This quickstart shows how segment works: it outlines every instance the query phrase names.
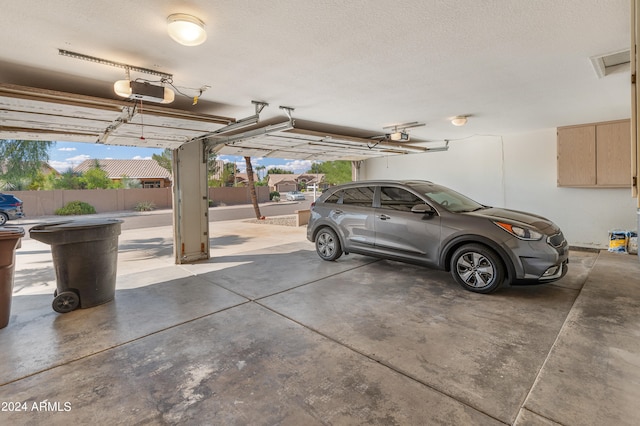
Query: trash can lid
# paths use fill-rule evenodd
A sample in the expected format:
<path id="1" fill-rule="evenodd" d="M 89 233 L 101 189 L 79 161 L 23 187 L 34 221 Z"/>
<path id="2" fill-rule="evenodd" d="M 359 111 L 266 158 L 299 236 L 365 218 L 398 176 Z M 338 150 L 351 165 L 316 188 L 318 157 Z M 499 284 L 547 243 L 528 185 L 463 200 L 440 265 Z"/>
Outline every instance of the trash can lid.
<path id="1" fill-rule="evenodd" d="M 24 237 L 24 228 L 17 226 L 0 226 L 0 240 L 12 238 L 20 238 Z"/>
<path id="2" fill-rule="evenodd" d="M 62 221 L 60 222 L 46 223 L 37 225 L 31 228 L 30 233 L 34 231 L 45 232 L 52 232 L 73 230 L 87 228 L 92 228 L 117 224 L 121 224 L 125 221 L 117 219 L 87 219 L 85 220 Z"/>
<path id="3" fill-rule="evenodd" d="M 0 228 L 0 239 L 12 239 L 19 238 L 23 237 L 25 233 L 24 228 L 15 226 L 4 226 Z"/>
<path id="4" fill-rule="evenodd" d="M 120 233 L 122 220 L 112 219 L 91 219 L 89 220 L 83 220 L 65 221 L 39 224 L 31 228 L 29 232 L 31 238 L 44 243 L 54 245 L 59 245 L 102 240 L 117 237 Z"/>

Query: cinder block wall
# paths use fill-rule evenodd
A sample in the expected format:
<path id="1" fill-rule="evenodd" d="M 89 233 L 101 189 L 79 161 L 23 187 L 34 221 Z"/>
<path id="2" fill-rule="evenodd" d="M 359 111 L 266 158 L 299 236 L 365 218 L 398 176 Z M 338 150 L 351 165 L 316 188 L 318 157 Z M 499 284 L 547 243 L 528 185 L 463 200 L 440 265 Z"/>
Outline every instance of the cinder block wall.
<path id="1" fill-rule="evenodd" d="M 82 201 L 91 204 L 98 213 L 133 210 L 136 205 L 141 202 L 153 202 L 157 209 L 163 209 L 172 208 L 172 188 L 116 189 L 74 190 L 28 191 L 7 191 L 25 202 L 23 206 L 26 217 L 30 218 L 54 215 L 55 211 L 71 201 Z M 209 188 L 209 198 L 219 205 L 235 205 L 251 203 L 249 188 L 245 187 L 229 188 Z M 269 187 L 256 187 L 258 199 L 260 203 L 269 201 Z"/>

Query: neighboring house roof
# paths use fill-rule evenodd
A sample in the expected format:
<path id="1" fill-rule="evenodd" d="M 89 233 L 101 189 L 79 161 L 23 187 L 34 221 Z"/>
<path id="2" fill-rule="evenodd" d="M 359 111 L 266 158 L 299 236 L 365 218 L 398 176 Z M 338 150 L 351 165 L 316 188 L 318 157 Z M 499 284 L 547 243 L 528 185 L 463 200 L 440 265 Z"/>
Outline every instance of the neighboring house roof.
<path id="1" fill-rule="evenodd" d="M 314 183 L 320 183 L 324 181 L 325 174 L 320 173 L 318 174 L 303 173 L 303 174 L 298 175 L 297 181 L 306 181 L 307 184 Z"/>
<path id="2" fill-rule="evenodd" d="M 274 186 L 284 182 L 289 182 L 294 183 L 296 182 L 295 177 L 297 175 L 291 174 L 268 174 L 268 185 L 270 186 Z"/>
<path id="3" fill-rule="evenodd" d="M 99 159 L 100 166 L 107 174 L 110 179 L 118 179 L 124 176 L 134 179 L 171 179 L 171 175 L 168 170 L 162 167 L 154 160 L 127 160 Z M 79 165 L 74 168 L 74 172 L 85 172 L 95 167 L 96 160 L 90 159 L 84 161 Z"/>
<path id="4" fill-rule="evenodd" d="M 237 173 L 235 176 L 235 178 L 241 181 L 248 181 L 248 174 L 246 173 Z M 257 174 L 254 171 L 253 176 L 254 182 L 257 182 L 258 180 Z"/>
<path id="5" fill-rule="evenodd" d="M 321 183 L 324 179 L 325 174 L 312 174 L 304 173 L 300 174 L 268 174 L 268 186 L 275 186 L 279 184 L 284 182 L 297 183 L 304 181 L 308 184 L 313 183 Z"/>
<path id="6" fill-rule="evenodd" d="M 43 162 L 41 165 L 41 172 L 45 175 L 51 174 L 52 173 L 56 175 L 60 175 L 60 173 L 46 162 Z"/>

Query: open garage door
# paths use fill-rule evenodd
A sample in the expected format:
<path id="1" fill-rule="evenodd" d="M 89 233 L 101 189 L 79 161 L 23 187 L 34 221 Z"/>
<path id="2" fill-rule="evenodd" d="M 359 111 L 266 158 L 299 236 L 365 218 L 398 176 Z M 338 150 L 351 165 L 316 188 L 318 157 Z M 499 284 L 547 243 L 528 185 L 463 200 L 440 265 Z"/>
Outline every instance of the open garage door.
<path id="1" fill-rule="evenodd" d="M 207 144 L 209 148 L 218 153 L 228 155 L 331 161 L 338 160 L 349 160 L 354 161 L 387 155 L 393 155 L 428 152 L 432 148 L 402 143 L 395 143 L 374 138 L 364 138 L 311 129 L 314 125 L 297 124 L 291 117 L 289 120 L 246 130 L 240 133 L 229 135 L 215 135 L 207 138 Z"/>
<path id="2" fill-rule="evenodd" d="M 173 172 L 174 248 L 176 263 L 186 263 L 209 258 L 207 184 L 206 161 L 208 151 L 229 155 L 316 160 L 349 160 L 355 163 L 372 157 L 416 153 L 446 149 L 446 147 L 430 148 L 413 144 L 390 142 L 382 136 L 365 137 L 324 130 L 328 125 L 312 125 L 302 122 L 297 124 L 291 116 L 292 109 L 284 108 L 289 119 L 257 124 L 259 112 L 265 103 L 257 103 L 254 123 L 246 127 L 239 126 L 243 121 L 227 117 L 197 113 L 145 103 L 108 99 L 22 86 L 0 84 L 0 139 L 12 139 L 79 142 L 172 149 L 174 154 Z"/>
<path id="3" fill-rule="evenodd" d="M 194 138 L 206 133 L 234 122 L 233 118 L 196 113 L 144 103 L 100 98 L 69 93 L 0 83 L 0 139 L 9 139 L 97 143 L 101 144 L 175 149 Z"/>

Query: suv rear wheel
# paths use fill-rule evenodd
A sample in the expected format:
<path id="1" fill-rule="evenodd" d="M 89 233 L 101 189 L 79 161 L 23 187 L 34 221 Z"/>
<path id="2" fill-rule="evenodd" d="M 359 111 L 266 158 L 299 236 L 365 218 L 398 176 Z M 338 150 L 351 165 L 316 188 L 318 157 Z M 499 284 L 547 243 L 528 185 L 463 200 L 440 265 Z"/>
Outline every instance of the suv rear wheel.
<path id="1" fill-rule="evenodd" d="M 336 234 L 332 229 L 326 227 L 317 232 L 315 240 L 316 251 L 323 260 L 332 261 L 336 260 L 343 254 L 339 240 Z"/>
<path id="2" fill-rule="evenodd" d="M 8 220 L 8 216 L 4 213 L 0 212 L 0 226 L 4 225 L 7 221 Z"/>
<path id="3" fill-rule="evenodd" d="M 504 267 L 498 255 L 487 247 L 477 244 L 469 244 L 461 247 L 456 250 L 451 259 L 450 269 L 454 279 L 464 288 L 470 291 L 480 293 L 490 293 L 498 289 L 504 281 L 505 277 L 505 272 Z"/>

